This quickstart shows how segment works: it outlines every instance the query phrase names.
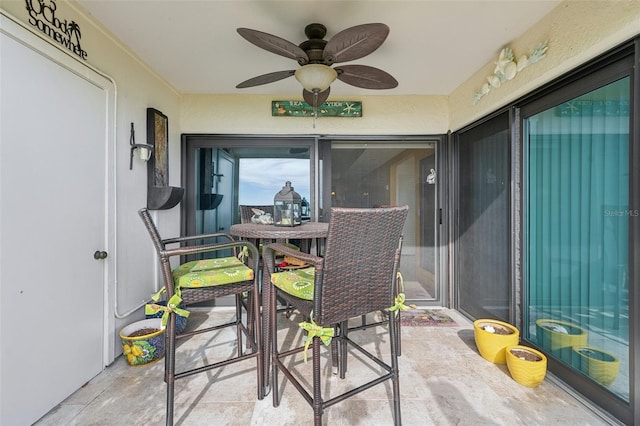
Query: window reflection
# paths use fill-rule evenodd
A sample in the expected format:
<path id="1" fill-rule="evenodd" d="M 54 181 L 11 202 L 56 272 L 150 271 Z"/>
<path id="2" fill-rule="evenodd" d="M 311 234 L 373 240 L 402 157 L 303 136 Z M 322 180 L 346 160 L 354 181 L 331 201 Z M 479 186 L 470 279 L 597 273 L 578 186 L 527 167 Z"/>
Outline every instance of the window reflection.
<path id="1" fill-rule="evenodd" d="M 365 143 L 333 141 L 331 147 L 331 206 L 336 207 L 375 207 L 389 205 L 409 205 L 409 217 L 402 232 L 404 237 L 401 266 L 407 298 L 414 301 L 435 299 L 439 297 L 437 284 L 436 239 L 436 159 L 436 144 L 432 142 L 398 143 Z"/>
<path id="2" fill-rule="evenodd" d="M 639 213 L 629 210 L 629 77 L 532 116 L 527 120 L 528 162 L 527 232 L 528 244 L 527 264 L 528 328 L 531 340 L 577 372 L 596 382 L 624 400 L 629 402 L 629 218 Z"/>

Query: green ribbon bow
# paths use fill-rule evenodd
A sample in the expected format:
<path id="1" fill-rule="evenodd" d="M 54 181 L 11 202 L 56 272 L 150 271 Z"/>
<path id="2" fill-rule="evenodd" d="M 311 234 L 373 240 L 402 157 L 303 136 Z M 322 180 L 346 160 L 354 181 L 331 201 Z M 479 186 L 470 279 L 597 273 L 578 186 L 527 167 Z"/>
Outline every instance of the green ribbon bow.
<path id="1" fill-rule="evenodd" d="M 389 312 L 390 311 L 394 312 L 397 317 L 399 311 L 402 310 L 406 310 L 410 308 L 404 303 L 405 301 L 405 295 L 404 293 L 400 293 L 395 297 L 394 302 L 395 302 L 393 306 L 389 308 Z"/>
<path id="2" fill-rule="evenodd" d="M 318 325 L 311 318 L 311 322 L 302 322 L 298 325 L 303 329 L 307 331 L 307 335 L 304 348 L 303 354 L 303 358 L 305 363 L 307 362 L 307 352 L 309 345 L 314 337 L 318 337 L 321 339 L 325 346 L 329 346 L 334 336 L 334 328 L 330 327 L 325 328 Z"/>
<path id="3" fill-rule="evenodd" d="M 151 297 L 153 301 L 158 302 L 162 296 L 162 295 L 166 293 L 166 288 L 162 287 L 159 291 L 152 295 Z M 174 290 L 174 295 L 181 297 L 181 294 L 180 287 L 176 286 Z"/>
<path id="4" fill-rule="evenodd" d="M 248 256 L 248 248 L 247 246 L 243 246 L 242 250 L 240 252 L 237 256 L 237 257 L 242 263 Z"/>
<path id="5" fill-rule="evenodd" d="M 168 321 L 169 315 L 172 312 L 183 317 L 188 317 L 190 313 L 186 310 L 178 307 L 183 300 L 175 293 L 169 300 L 165 306 L 160 305 L 156 304 L 147 304 L 145 307 L 145 315 L 154 315 L 161 311 L 164 311 L 161 322 L 162 326 L 166 326 Z M 152 300 L 157 301 L 155 298 Z M 154 297 L 159 294 L 157 293 Z"/>
<path id="6" fill-rule="evenodd" d="M 403 310 L 407 310 L 410 308 L 415 308 L 415 305 L 408 305 L 410 306 L 405 305 L 405 301 L 404 286 L 403 277 L 399 271 L 397 274 L 397 278 L 399 282 L 401 292 L 395 297 L 394 301 L 394 305 L 387 310 L 394 312 L 397 317 L 399 311 Z"/>
<path id="7" fill-rule="evenodd" d="M 160 298 L 166 291 L 165 287 L 162 287 L 160 290 L 151 296 L 152 300 L 156 302 L 160 300 Z"/>

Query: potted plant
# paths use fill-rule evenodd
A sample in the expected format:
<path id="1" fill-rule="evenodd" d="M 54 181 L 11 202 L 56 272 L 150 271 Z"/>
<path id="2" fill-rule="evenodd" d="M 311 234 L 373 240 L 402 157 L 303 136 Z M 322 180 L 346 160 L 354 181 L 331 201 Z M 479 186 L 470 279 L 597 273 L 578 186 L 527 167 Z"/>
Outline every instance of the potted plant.
<path id="1" fill-rule="evenodd" d="M 165 327 L 161 325 L 162 318 L 153 318 L 135 322 L 124 327 L 119 333 L 123 347 L 123 354 L 130 365 L 135 366 L 144 365 L 155 361 L 164 356 L 165 348 Z"/>
<path id="2" fill-rule="evenodd" d="M 574 366 L 580 371 L 586 374 L 593 380 L 606 387 L 610 386 L 615 380 L 619 372 L 620 362 L 618 357 L 601 349 L 589 346 L 573 346 L 574 362 Z"/>
<path id="3" fill-rule="evenodd" d="M 482 357 L 491 362 L 498 364 L 506 364 L 505 348 L 509 346 L 517 345 L 519 341 L 519 330 L 511 324 L 497 320 L 489 319 L 479 319 L 474 322 L 474 336 L 476 345 Z"/>
<path id="4" fill-rule="evenodd" d="M 540 385 L 546 376 L 547 366 L 547 357 L 542 353 L 532 348 L 520 345 L 510 346 L 505 349 L 506 363 L 509 371 L 513 379 L 517 382 L 528 387 L 536 387 Z"/>

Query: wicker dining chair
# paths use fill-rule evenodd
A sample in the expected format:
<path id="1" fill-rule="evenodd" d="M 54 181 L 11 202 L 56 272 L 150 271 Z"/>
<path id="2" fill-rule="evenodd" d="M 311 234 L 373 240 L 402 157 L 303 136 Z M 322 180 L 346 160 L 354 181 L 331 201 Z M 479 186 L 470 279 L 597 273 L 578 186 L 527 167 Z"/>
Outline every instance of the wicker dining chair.
<path id="1" fill-rule="evenodd" d="M 402 245 L 402 230 L 408 214 L 408 206 L 383 208 L 332 208 L 324 257 L 293 251 L 280 244 L 270 244 L 263 248 L 264 275 L 271 305 L 267 311 L 271 342 L 273 406 L 279 406 L 278 374 L 280 370 L 314 409 L 314 425 L 321 425 L 325 408 L 388 380 L 392 382 L 394 424 L 401 424 L 397 350 L 399 339 L 396 326 L 397 316 L 388 310 L 396 305 L 397 277 Z M 301 379 L 294 363 L 285 363 L 285 358 L 306 351 L 303 346 L 292 349 L 280 349 L 277 338 L 278 330 L 276 303 L 276 296 L 285 300 L 305 317 L 307 321 L 300 324 L 306 330 L 313 329 L 310 335 L 312 355 L 312 390 L 303 384 L 307 379 Z M 321 348 L 329 339 L 332 350 L 331 362 L 337 362 L 341 379 L 345 377 L 348 346 L 374 362 L 383 371 L 380 375 L 339 395 L 327 396 L 321 386 Z M 386 312 L 388 321 L 382 329 L 389 332 L 390 355 L 388 361 L 378 353 L 372 353 L 350 338 L 348 324 L 349 319 L 380 311 Z M 275 266 L 275 251 L 304 260 L 310 264 L 309 268 L 292 271 L 278 272 Z M 332 333 L 333 339 L 325 338 Z"/>
<path id="2" fill-rule="evenodd" d="M 260 291 L 258 279 L 258 249 L 249 241 L 237 241 L 227 234 L 219 233 L 167 239 L 161 238 L 148 210 L 144 208 L 138 212 L 150 236 L 159 258 L 167 302 L 176 294 L 182 299 L 180 307 L 188 308 L 189 305 L 231 295 L 235 296 L 235 316 L 231 321 L 221 324 L 189 331 L 178 334 L 176 329 L 175 312 L 170 312 L 165 332 L 165 368 L 164 379 L 167 385 L 166 408 L 166 425 L 172 425 L 174 414 L 174 388 L 176 380 L 213 369 L 249 359 L 255 358 L 257 367 L 257 399 L 264 399 L 263 345 L 261 339 L 261 316 L 252 314 L 260 311 Z M 188 367 L 176 373 L 176 339 L 203 333 L 217 331 L 228 327 L 234 327 L 236 331 L 236 352 L 235 356 L 204 365 Z M 170 263 L 172 257 L 218 252 L 223 255 L 232 250 L 234 256 L 191 261 L 172 269 Z M 240 252 L 247 256 L 235 256 Z"/>

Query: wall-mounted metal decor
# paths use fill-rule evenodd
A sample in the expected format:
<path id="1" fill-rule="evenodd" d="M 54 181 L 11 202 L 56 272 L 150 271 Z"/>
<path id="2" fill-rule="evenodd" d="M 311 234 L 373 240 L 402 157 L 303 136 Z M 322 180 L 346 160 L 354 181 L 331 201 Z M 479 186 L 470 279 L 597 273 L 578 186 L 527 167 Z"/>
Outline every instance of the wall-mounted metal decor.
<path id="1" fill-rule="evenodd" d="M 62 18 L 57 15 L 57 5 L 55 0 L 25 0 L 29 17 L 28 21 L 31 25 L 63 47 L 86 61 L 88 54 L 82 48 L 80 44 L 81 33 L 79 25 L 74 21 L 70 22 Z"/>
<path id="2" fill-rule="evenodd" d="M 362 117 L 362 103 L 358 101 L 327 101 L 317 108 L 317 117 Z M 272 116 L 305 117 L 314 117 L 314 108 L 305 101 L 281 100 L 272 101 Z"/>
<path id="3" fill-rule="evenodd" d="M 154 163 L 153 186 L 168 186 L 168 118 L 161 112 L 153 108 L 147 108 L 147 132 L 148 144 L 154 146 L 154 155 L 155 159 Z"/>
<path id="4" fill-rule="evenodd" d="M 175 206 L 182 200 L 184 193 L 184 189 L 179 187 L 173 187 L 169 186 L 168 165 L 168 148 L 169 144 L 168 131 L 168 117 L 161 112 L 153 108 L 147 108 L 147 144 L 153 146 L 152 158 L 147 164 L 148 185 L 147 198 L 147 208 L 154 210 L 160 210 L 169 209 Z"/>

